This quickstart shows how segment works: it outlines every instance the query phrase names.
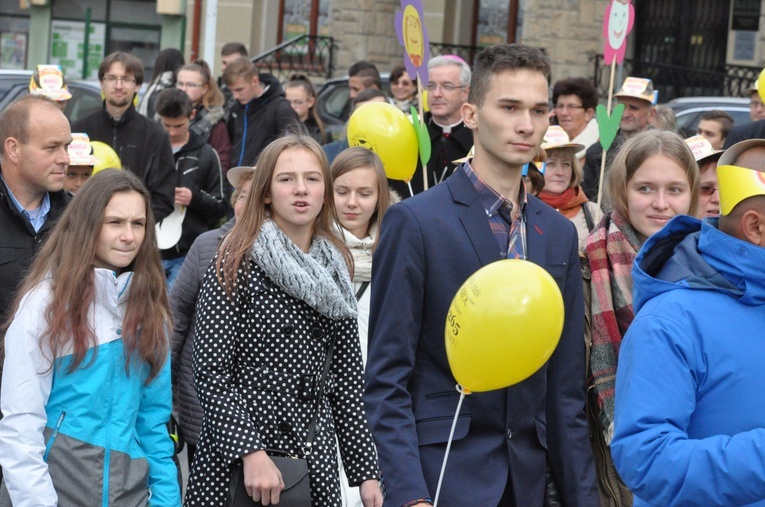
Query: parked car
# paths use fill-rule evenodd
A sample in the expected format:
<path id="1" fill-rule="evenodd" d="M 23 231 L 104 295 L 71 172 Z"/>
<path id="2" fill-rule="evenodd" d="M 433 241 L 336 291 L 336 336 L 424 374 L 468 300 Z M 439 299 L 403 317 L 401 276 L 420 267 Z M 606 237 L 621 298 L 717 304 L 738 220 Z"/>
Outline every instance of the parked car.
<path id="1" fill-rule="evenodd" d="M 102 100 L 100 82 L 91 80 L 72 80 L 67 83 L 72 97 L 68 102 L 64 113 L 71 122 L 88 115 L 101 108 Z M 8 105 L 28 93 L 29 82 L 32 75 L 32 70 L 1 70 L 0 75 L 0 111 L 4 110 Z"/>
<path id="2" fill-rule="evenodd" d="M 324 123 L 326 130 L 331 133 L 334 139 L 338 139 L 340 136 L 348 118 L 349 110 L 346 106 L 349 102 L 349 97 L 350 93 L 347 76 L 341 78 L 337 78 L 326 81 L 318 93 L 315 107 L 318 115 Z M 387 96 L 390 96 L 390 89 L 389 74 L 381 74 L 382 90 Z"/>
<path id="3" fill-rule="evenodd" d="M 675 112 L 677 119 L 677 124 L 682 134 L 686 138 L 696 134 L 699 122 L 703 113 L 710 110 L 717 109 L 728 113 L 734 118 L 734 125 L 740 125 L 751 121 L 749 105 L 749 99 L 741 97 L 687 97 L 674 99 L 666 104 Z"/>

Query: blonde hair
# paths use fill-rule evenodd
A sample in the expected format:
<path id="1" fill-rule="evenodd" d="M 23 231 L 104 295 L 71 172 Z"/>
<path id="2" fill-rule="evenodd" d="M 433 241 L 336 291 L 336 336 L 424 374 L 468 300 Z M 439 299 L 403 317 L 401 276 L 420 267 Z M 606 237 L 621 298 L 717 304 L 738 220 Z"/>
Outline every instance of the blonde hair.
<path id="1" fill-rule="evenodd" d="M 378 200 L 376 210 L 372 215 L 369 222 L 369 227 L 380 223 L 384 215 L 391 204 L 391 196 L 384 167 L 378 155 L 366 148 L 362 147 L 352 147 L 345 150 L 338 155 L 333 162 L 330 171 L 333 186 L 337 178 L 355 169 L 371 167 L 375 172 L 377 179 Z M 375 247 L 377 243 L 377 239 L 375 239 Z"/>
<path id="2" fill-rule="evenodd" d="M 691 203 L 687 215 L 696 216 L 700 192 L 700 178 L 698 166 L 691 151 L 680 136 L 671 132 L 652 129 L 636 134 L 623 144 L 616 156 L 606 176 L 605 187 L 606 192 L 605 196 L 607 205 L 618 211 L 623 218 L 628 219 L 627 185 L 637 171 L 649 157 L 659 154 L 663 155 L 677 163 L 685 172 L 691 191 Z"/>
<path id="3" fill-rule="evenodd" d="M 562 147 L 560 148 L 551 148 L 546 150 L 547 159 L 557 156 L 563 157 L 571 163 L 572 173 L 568 188 L 576 188 L 581 184 L 583 177 L 583 170 L 576 154 L 577 152 L 575 148 L 571 147 Z"/>

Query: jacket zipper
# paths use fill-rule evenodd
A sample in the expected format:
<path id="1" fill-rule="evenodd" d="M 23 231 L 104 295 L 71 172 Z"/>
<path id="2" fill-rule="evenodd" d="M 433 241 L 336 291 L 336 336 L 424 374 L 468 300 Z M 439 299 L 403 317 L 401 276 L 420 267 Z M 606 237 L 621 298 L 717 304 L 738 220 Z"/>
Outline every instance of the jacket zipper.
<path id="1" fill-rule="evenodd" d="M 102 494 L 102 503 L 103 507 L 109 507 L 109 488 L 110 466 L 111 436 L 111 424 L 113 404 L 114 382 L 114 371 L 115 347 L 110 347 L 109 370 L 109 390 L 108 388 L 109 397 L 105 425 L 106 423 L 105 455 L 103 481 Z"/>
<path id="2" fill-rule="evenodd" d="M 55 427 L 47 444 L 45 452 L 43 458 L 45 462 L 47 462 L 50 451 L 58 434 L 60 428 L 66 415 L 66 411 L 62 411 L 59 417 Z"/>

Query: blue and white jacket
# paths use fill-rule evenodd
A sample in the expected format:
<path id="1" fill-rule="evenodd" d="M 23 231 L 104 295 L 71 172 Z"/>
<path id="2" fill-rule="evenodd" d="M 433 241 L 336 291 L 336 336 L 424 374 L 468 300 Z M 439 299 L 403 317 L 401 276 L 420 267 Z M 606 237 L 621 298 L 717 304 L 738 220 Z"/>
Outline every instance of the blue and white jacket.
<path id="1" fill-rule="evenodd" d="M 635 317 L 621 345 L 616 382 L 615 434 L 610 449 L 619 474 L 635 496 L 634 507 L 751 506 L 765 507 L 765 335 L 765 249 L 720 232 L 715 219 L 698 220 L 679 215 L 645 242 L 633 265 Z"/>
<path id="2" fill-rule="evenodd" d="M 50 299 L 50 280 L 46 281 L 25 296 L 5 337 L 5 368 L 0 396 L 0 407 L 4 416 L 0 423 L 0 464 L 4 472 L 5 487 L 0 496 L 0 505 L 27 506 L 85 505 L 180 506 L 180 496 L 176 466 L 172 460 L 173 446 L 166 428 L 172 405 L 169 358 L 158 375 L 147 385 L 149 365 L 133 362 L 127 375 L 121 333 L 132 272 L 117 276 L 110 270 L 95 268 L 95 303 L 90 316 L 99 345 L 89 351 L 82 365 L 70 374 L 67 370 L 72 358 L 69 352 L 54 359 L 52 369 L 49 349 L 41 351 L 39 337 L 45 329 L 44 311 Z"/>

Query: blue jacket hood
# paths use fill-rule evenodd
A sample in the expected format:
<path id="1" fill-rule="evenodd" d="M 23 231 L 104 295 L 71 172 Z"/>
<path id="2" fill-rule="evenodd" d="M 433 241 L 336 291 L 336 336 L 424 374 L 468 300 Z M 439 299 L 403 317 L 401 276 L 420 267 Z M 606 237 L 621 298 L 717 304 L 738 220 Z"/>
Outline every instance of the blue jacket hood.
<path id="1" fill-rule="evenodd" d="M 683 215 L 674 218 L 660 231 L 648 238 L 636 257 L 632 270 L 633 282 L 633 306 L 635 313 L 650 299 L 671 290 L 680 289 L 710 290 L 724 293 L 739 300 L 743 304 L 756 305 L 765 303 L 765 278 L 761 274 L 765 259 L 765 249 L 718 231 L 718 219 L 707 219 L 703 221 Z"/>

